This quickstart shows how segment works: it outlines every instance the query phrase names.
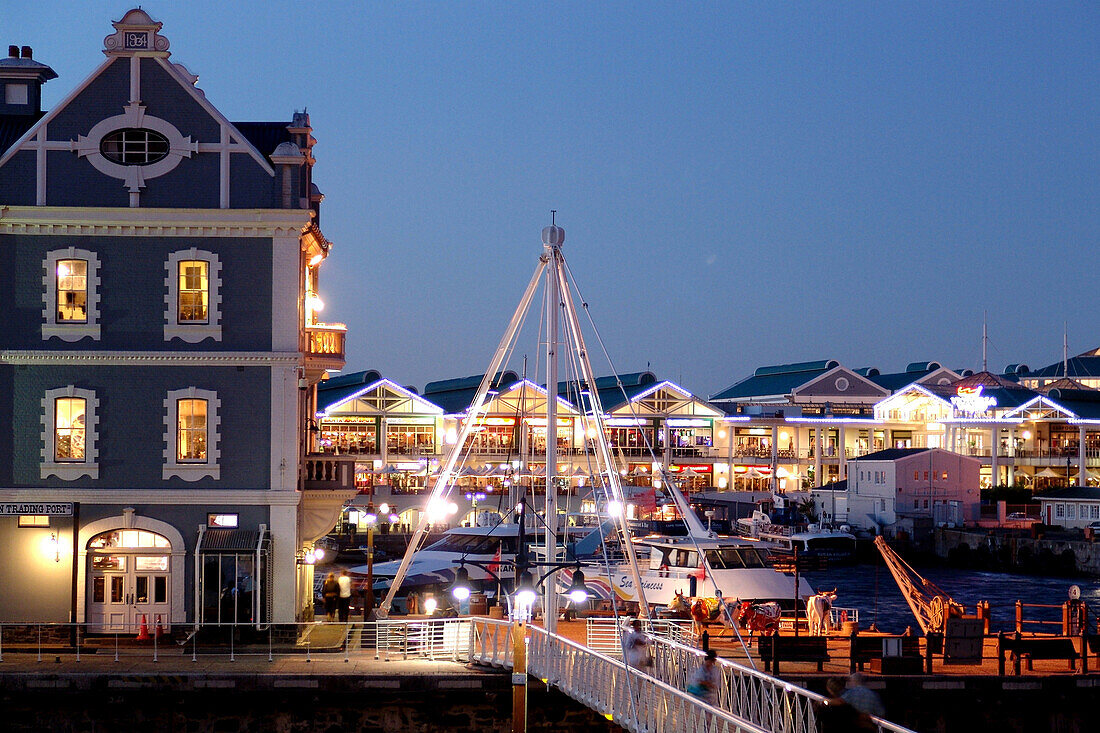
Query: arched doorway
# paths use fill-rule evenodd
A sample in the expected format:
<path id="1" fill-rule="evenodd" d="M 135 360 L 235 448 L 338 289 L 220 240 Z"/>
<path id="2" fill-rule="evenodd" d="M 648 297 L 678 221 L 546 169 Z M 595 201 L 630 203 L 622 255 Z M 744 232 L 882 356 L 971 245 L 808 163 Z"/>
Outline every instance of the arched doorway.
<path id="1" fill-rule="evenodd" d="M 86 615 L 89 633 L 106 633 L 110 632 L 137 633 L 144 618 L 151 632 L 158 620 L 167 631 L 172 613 L 172 547 L 168 538 L 155 532 L 141 529 L 114 529 L 98 533 L 89 539 L 86 546 L 88 588 Z"/>

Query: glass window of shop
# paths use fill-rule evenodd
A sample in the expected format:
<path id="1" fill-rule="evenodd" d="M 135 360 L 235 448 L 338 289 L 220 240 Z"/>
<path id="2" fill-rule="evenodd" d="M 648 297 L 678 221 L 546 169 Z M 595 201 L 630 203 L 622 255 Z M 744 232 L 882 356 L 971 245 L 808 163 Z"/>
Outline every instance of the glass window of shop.
<path id="1" fill-rule="evenodd" d="M 535 426 L 528 426 L 528 438 L 530 450 L 537 455 L 539 453 L 545 453 L 546 449 L 546 426 L 533 425 Z M 572 426 L 567 421 L 559 420 L 559 426 L 556 438 L 557 447 L 559 451 L 567 451 L 570 447 L 570 437 L 572 433 Z"/>
<path id="2" fill-rule="evenodd" d="M 321 426 L 320 446 L 324 452 L 335 452 L 349 454 L 378 454 L 376 425 L 372 423 L 326 423 Z"/>
<path id="3" fill-rule="evenodd" d="M 486 424 L 475 427 L 468 440 L 470 451 L 474 453 L 485 454 L 489 453 L 494 454 L 515 452 L 514 439 L 515 435 L 514 420 L 510 418 L 500 419 L 498 424 Z"/>
<path id="4" fill-rule="evenodd" d="M 770 430 L 763 428 L 736 428 L 735 432 L 734 451 L 737 456 L 749 456 L 766 457 L 770 456 L 771 446 Z"/>
<path id="5" fill-rule="evenodd" d="M 202 603 L 200 622 L 206 624 L 239 623 L 265 622 L 266 608 L 257 596 L 256 553 L 208 553 L 202 553 L 201 599 Z M 261 553 L 261 573 L 265 571 L 267 556 Z"/>
<path id="6" fill-rule="evenodd" d="M 711 447 L 713 443 L 713 430 L 709 427 L 673 427 L 669 430 L 671 437 L 671 445 L 674 450 L 694 450 Z"/>
<path id="7" fill-rule="evenodd" d="M 435 440 L 435 425 L 389 424 L 386 431 L 387 449 L 388 454 L 409 454 L 430 453 L 434 452 Z"/>
<path id="8" fill-rule="evenodd" d="M 609 429 L 609 440 L 613 449 L 641 454 L 647 451 L 649 446 L 657 447 L 653 428 L 625 427 L 614 427 Z"/>

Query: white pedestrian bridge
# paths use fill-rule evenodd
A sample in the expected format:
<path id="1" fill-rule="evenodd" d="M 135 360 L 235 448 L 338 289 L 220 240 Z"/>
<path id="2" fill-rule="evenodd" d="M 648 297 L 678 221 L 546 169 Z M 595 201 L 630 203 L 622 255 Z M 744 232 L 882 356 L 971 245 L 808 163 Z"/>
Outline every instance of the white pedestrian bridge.
<path id="1" fill-rule="evenodd" d="M 539 679 L 628 730 L 637 733 L 818 733 L 815 707 L 825 699 L 819 695 L 759 671 L 727 660 L 717 660 L 722 678 L 715 706 L 686 692 L 688 674 L 701 663 L 703 652 L 663 636 L 651 634 L 654 663 L 643 672 L 628 666 L 620 659 L 532 625 L 527 627 L 526 674 Z M 388 620 L 366 625 L 361 632 L 368 637 L 372 630 L 376 657 L 388 659 L 428 658 L 469 662 L 510 669 L 513 661 L 513 624 L 507 621 L 479 618 L 410 620 Z M 874 722 L 880 732 L 913 733 L 909 729 L 875 717 Z M 362 646 L 368 646 L 372 639 L 360 638 Z"/>

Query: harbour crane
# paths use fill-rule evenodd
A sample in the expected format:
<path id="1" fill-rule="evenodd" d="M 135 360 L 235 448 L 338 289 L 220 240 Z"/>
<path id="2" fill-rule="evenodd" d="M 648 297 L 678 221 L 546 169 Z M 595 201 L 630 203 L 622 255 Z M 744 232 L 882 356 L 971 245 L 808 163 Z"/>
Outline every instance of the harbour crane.
<path id="1" fill-rule="evenodd" d="M 946 619 L 950 616 L 963 616 L 963 606 L 951 598 L 949 594 L 932 582 L 923 577 L 886 544 L 885 538 L 880 535 L 875 537 L 874 544 L 879 551 L 925 635 L 930 632 L 943 633 Z"/>

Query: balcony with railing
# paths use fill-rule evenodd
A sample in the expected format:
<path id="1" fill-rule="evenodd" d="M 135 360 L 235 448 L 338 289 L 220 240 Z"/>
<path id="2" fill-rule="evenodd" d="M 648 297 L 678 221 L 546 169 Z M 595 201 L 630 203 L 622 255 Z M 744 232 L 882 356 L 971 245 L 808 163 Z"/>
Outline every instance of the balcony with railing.
<path id="1" fill-rule="evenodd" d="M 345 364 L 345 350 L 346 324 L 324 324 L 316 323 L 305 327 L 305 354 L 307 367 L 338 370 L 343 368 Z"/>
<path id="2" fill-rule="evenodd" d="M 306 490 L 327 490 L 340 489 L 355 490 L 355 470 L 356 460 L 355 456 L 308 455 L 303 459 L 302 488 Z"/>

